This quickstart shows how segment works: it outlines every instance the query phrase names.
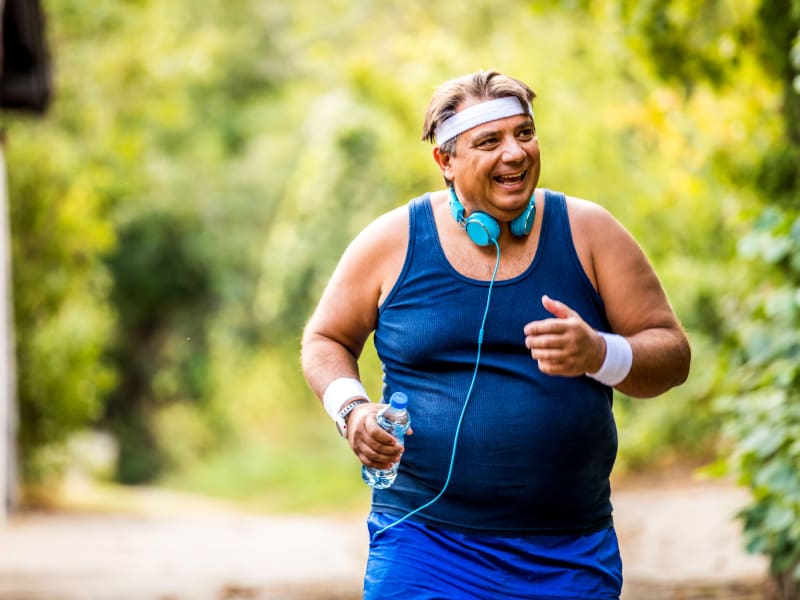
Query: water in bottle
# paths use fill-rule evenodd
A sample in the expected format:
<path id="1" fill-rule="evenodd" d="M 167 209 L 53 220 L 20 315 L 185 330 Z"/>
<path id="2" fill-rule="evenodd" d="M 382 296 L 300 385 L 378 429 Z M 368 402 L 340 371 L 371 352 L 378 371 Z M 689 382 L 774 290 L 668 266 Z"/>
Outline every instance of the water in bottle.
<path id="1" fill-rule="evenodd" d="M 405 393 L 396 392 L 391 396 L 389 404 L 379 410 L 377 417 L 378 424 L 386 431 L 395 436 L 401 445 L 404 441 L 404 436 L 410 424 L 410 420 L 407 408 L 408 399 Z M 399 462 L 393 464 L 390 469 L 379 469 L 362 466 L 362 477 L 366 484 L 376 489 L 384 489 L 390 487 L 396 479 Z"/>

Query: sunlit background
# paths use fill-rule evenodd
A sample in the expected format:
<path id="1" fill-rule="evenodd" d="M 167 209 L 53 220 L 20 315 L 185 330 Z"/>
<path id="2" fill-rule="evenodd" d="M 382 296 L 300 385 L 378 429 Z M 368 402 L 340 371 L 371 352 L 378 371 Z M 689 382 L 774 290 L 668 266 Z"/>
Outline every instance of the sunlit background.
<path id="1" fill-rule="evenodd" d="M 4 112 L 12 243 L 22 505 L 54 501 L 66 475 L 77 469 L 101 485 L 153 485 L 225 498 L 262 512 L 365 512 L 369 499 L 356 460 L 303 380 L 298 363 L 300 332 L 344 247 L 363 226 L 380 214 L 442 184 L 428 144 L 420 141 L 423 112 L 436 84 L 479 68 L 494 68 L 525 81 L 538 93 L 534 105 L 543 163 L 541 185 L 595 201 L 609 208 L 642 244 L 690 336 L 695 357 L 688 383 L 654 400 L 614 399 L 621 445 L 615 478 L 702 467 L 709 476 L 727 473 L 754 489 L 756 501 L 746 519 L 746 542 L 770 556 L 778 573 L 793 570 L 800 556 L 800 176 L 800 3 L 796 0 L 536 1 L 428 1 L 117 0 L 113 1 L 43 0 L 54 76 L 54 100 L 43 118 Z M 363 380 L 374 399 L 380 395 L 380 368 L 370 346 L 361 362 Z"/>

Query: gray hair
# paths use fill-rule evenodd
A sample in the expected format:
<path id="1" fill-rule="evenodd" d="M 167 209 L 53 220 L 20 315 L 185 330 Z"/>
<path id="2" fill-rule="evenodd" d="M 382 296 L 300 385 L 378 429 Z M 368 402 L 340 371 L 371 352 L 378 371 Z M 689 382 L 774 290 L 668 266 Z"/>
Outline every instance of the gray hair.
<path id="1" fill-rule="evenodd" d="M 458 106 L 468 98 L 483 101 L 506 97 L 514 97 L 518 99 L 526 112 L 529 105 L 536 95 L 532 89 L 521 81 L 494 70 L 481 70 L 445 82 L 437 88 L 427 108 L 422 131 L 422 140 L 435 143 L 435 131 L 441 123 L 455 114 Z M 454 157 L 456 144 L 459 135 L 439 145 L 441 152 Z"/>

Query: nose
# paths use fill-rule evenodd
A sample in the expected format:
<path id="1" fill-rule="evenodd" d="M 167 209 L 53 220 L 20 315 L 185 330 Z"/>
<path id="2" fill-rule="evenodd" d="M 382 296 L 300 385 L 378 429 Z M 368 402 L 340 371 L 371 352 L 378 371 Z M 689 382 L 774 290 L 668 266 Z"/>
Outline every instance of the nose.
<path id="1" fill-rule="evenodd" d="M 515 137 L 511 136 L 505 140 L 502 151 L 502 160 L 506 162 L 517 162 L 524 159 L 526 155 L 526 151 L 520 142 Z"/>

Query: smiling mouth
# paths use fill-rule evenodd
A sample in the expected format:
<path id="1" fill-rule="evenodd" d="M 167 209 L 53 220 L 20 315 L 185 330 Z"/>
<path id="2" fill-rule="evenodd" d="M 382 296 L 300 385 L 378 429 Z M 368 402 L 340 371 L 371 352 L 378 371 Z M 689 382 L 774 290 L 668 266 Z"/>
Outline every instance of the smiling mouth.
<path id="1" fill-rule="evenodd" d="M 512 185 L 517 184 L 523 181 L 528 171 L 523 171 L 521 172 L 512 174 L 495 176 L 493 179 L 497 182 L 501 184 L 508 185 Z"/>

